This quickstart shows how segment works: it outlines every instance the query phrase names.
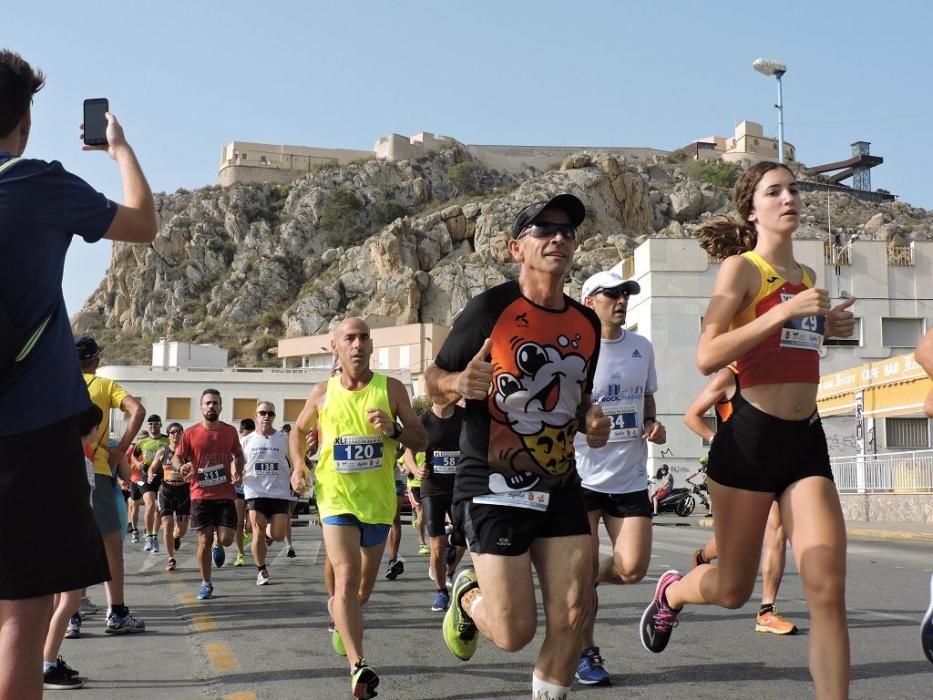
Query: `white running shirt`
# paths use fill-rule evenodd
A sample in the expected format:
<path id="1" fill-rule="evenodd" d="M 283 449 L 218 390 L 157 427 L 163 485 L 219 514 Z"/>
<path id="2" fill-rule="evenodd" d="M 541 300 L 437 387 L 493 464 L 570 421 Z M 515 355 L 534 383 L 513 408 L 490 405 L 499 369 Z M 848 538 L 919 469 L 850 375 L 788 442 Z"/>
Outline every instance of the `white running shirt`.
<path id="1" fill-rule="evenodd" d="M 260 434 L 257 430 L 242 438 L 241 443 L 245 458 L 245 468 L 243 480 L 245 499 L 263 498 L 290 499 L 290 470 L 288 458 L 288 435 L 278 430 L 268 437 Z"/>
<path id="2" fill-rule="evenodd" d="M 622 336 L 614 340 L 602 339 L 594 380 L 592 399 L 594 404 L 599 404 L 612 423 L 609 441 L 603 448 L 592 448 L 586 445 L 586 436 L 579 432 L 575 437 L 576 464 L 584 487 L 597 492 L 618 494 L 642 491 L 647 488 L 647 441 L 642 438 L 644 430 L 644 396 L 658 391 L 653 345 L 646 338 L 630 331 L 623 331 Z"/>

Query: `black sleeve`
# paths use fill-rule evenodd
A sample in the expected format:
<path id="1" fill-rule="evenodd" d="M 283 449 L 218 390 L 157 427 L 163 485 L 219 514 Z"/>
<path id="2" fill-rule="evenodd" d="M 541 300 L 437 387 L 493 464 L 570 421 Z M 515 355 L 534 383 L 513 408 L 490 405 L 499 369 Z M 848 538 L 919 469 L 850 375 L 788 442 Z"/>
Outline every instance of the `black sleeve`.
<path id="1" fill-rule="evenodd" d="M 592 309 L 581 304 L 577 305 L 592 325 L 595 336 L 594 351 L 587 370 L 586 384 L 584 387 L 584 393 L 592 395 L 595 374 L 601 347 L 601 324 L 598 317 Z"/>
<path id="2" fill-rule="evenodd" d="M 491 297 L 490 292 L 487 291 L 471 300 L 457 318 L 440 351 L 434 361 L 436 366 L 442 370 L 450 372 L 463 371 L 482 346 L 491 333 L 494 326 L 495 316 L 489 304 Z"/>

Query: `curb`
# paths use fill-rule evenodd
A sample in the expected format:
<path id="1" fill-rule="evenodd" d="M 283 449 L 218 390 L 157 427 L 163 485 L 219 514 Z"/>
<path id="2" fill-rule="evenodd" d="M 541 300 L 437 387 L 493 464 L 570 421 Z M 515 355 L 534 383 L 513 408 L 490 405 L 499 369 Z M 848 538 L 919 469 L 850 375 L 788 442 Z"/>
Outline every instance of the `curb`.
<path id="1" fill-rule="evenodd" d="M 851 538 L 928 542 L 933 542 L 933 532 L 916 532 L 893 530 L 879 530 L 868 527 L 847 527 L 847 536 Z M 713 529 L 713 518 L 702 518 L 697 522 L 697 526 L 702 528 Z"/>

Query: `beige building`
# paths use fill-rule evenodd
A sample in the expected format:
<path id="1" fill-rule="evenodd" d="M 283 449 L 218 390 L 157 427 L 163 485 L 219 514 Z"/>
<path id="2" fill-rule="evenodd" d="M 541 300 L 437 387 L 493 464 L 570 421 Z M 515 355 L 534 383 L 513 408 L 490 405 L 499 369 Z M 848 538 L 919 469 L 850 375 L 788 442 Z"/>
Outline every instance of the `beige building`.
<path id="1" fill-rule="evenodd" d="M 394 327 L 372 328 L 374 350 L 370 366 L 375 371 L 410 373 L 411 388 L 413 395 L 426 395 L 426 390 L 423 380 L 424 371 L 433 361 L 437 351 L 441 348 L 449 333 L 449 327 L 433 324 L 410 324 Z M 332 333 L 282 339 L 278 345 L 278 356 L 281 360 L 283 370 L 291 367 L 329 371 L 333 367 L 334 359 L 331 349 Z"/>
<path id="2" fill-rule="evenodd" d="M 744 162 L 750 164 L 765 161 L 778 161 L 778 140 L 764 135 L 762 124 L 749 121 L 744 121 L 736 126 L 733 137 L 710 136 L 698 139 L 682 149 L 688 152 L 691 157 L 697 160 L 709 160 L 720 159 L 734 163 Z M 784 146 L 785 162 L 795 161 L 795 146 L 785 141 Z"/>
<path id="3" fill-rule="evenodd" d="M 321 166 L 330 165 L 342 165 L 356 160 L 373 158 L 371 151 L 266 144 L 238 141 L 234 141 L 224 146 L 220 161 L 218 177 L 220 186 L 228 186 L 235 183 L 277 182 L 289 182 Z"/>

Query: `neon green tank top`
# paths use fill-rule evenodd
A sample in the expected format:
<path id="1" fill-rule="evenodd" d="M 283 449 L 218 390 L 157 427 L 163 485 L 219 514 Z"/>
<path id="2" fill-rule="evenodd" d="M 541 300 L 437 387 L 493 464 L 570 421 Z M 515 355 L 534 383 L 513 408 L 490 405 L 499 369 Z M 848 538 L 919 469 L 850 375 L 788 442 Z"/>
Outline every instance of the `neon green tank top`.
<path id="1" fill-rule="evenodd" d="M 151 465 L 154 457 L 160 448 L 169 446 L 169 439 L 164 434 L 157 438 L 146 437 L 137 441 L 137 445 L 142 452 L 145 466 L 147 468 Z"/>
<path id="2" fill-rule="evenodd" d="M 421 480 L 414 477 L 413 475 L 406 473 L 407 485 L 412 488 L 420 488 L 422 484 Z M 418 467 L 424 467 L 426 455 L 422 452 L 415 453 L 415 462 Z M 404 464 L 404 457 L 400 457 L 398 461 L 400 469 Z"/>
<path id="3" fill-rule="evenodd" d="M 329 380 L 324 404 L 319 417 L 322 449 L 318 466 L 315 493 L 321 518 L 337 515 L 350 514 L 367 524 L 392 524 L 397 506 L 394 479 L 394 467 L 397 442 L 383 435 L 367 420 L 367 408 L 378 408 L 394 418 L 390 407 L 386 376 L 376 373 L 364 389 L 352 391 L 343 388 L 339 374 Z"/>

